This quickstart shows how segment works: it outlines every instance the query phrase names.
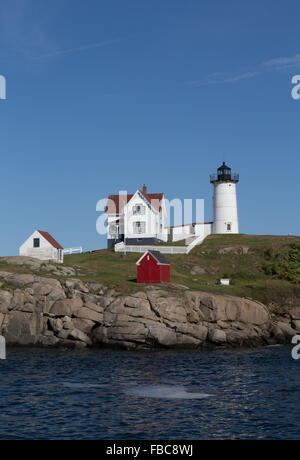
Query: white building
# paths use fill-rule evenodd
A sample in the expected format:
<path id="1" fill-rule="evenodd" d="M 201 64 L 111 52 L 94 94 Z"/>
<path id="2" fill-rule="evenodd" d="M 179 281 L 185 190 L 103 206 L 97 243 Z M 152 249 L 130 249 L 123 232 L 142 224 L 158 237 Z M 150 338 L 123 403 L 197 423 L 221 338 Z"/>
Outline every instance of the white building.
<path id="1" fill-rule="evenodd" d="M 232 174 L 231 169 L 224 163 L 218 170 L 217 175 L 211 175 L 211 182 L 214 186 L 214 220 L 212 232 L 214 234 L 224 234 L 228 233 L 235 234 L 239 234 L 239 228 L 237 204 L 236 185 L 239 181 L 239 174 Z"/>
<path id="2" fill-rule="evenodd" d="M 54 261 L 58 263 L 63 263 L 63 247 L 47 232 L 36 230 L 20 247 L 19 252 L 20 256 L 24 256 L 36 258 L 42 260 L 50 260 Z"/>
<path id="3" fill-rule="evenodd" d="M 137 190 L 135 194 L 131 195 L 126 194 L 112 195 L 109 196 L 106 210 L 108 217 L 108 248 L 113 248 L 116 243 L 123 242 L 127 245 L 152 245 L 159 241 L 168 241 L 168 230 L 165 226 L 166 212 L 164 193 L 148 194 L 145 184 L 142 190 Z"/>
<path id="4" fill-rule="evenodd" d="M 229 167 L 225 163 L 218 169 L 217 174 L 211 175 L 210 181 L 214 186 L 214 222 L 198 222 L 180 226 L 166 227 L 165 224 L 167 217 L 165 197 L 163 193 L 153 194 L 148 194 L 146 185 L 133 195 L 122 194 L 109 196 L 106 211 L 108 218 L 108 248 L 112 248 L 118 243 L 123 242 L 127 245 L 153 245 L 158 241 L 162 242 L 171 241 L 175 242 L 194 237 L 203 237 L 203 239 L 212 234 L 238 234 L 239 230 L 236 189 L 236 185 L 239 181 L 239 176 L 232 173 Z"/>

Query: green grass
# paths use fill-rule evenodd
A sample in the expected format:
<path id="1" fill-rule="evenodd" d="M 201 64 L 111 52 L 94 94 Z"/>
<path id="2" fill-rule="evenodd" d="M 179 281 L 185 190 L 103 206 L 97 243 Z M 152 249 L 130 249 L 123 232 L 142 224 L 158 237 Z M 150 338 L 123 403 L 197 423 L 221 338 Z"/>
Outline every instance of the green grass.
<path id="1" fill-rule="evenodd" d="M 172 281 L 171 285 L 164 284 L 164 289 L 181 292 L 176 286 L 182 285 L 191 289 L 221 294 L 227 294 L 251 298 L 262 302 L 266 304 L 275 303 L 284 307 L 286 303 L 300 304 L 300 281 L 299 277 L 300 261 L 300 237 L 284 236 L 226 235 L 214 235 L 207 238 L 201 246 L 196 246 L 189 255 L 165 255 L 171 263 L 171 273 Z M 112 250 L 101 250 L 94 253 L 88 253 L 65 256 L 65 265 L 77 268 L 77 277 L 87 281 L 101 283 L 115 289 L 122 294 L 134 292 L 146 286 L 136 284 L 136 263 L 142 254 L 128 254 L 126 258 L 120 253 L 116 253 Z M 243 246 L 250 248 L 248 254 L 220 254 L 219 251 L 224 248 Z M 9 265 L 0 259 L 0 270 L 11 271 L 19 273 L 30 272 L 28 268 Z M 223 277 L 231 278 L 231 283 L 229 287 L 216 285 L 217 280 Z M 199 266 L 205 269 L 206 273 L 202 275 L 191 275 L 193 266 Z M 53 276 L 48 273 L 42 276 Z"/>
<path id="2" fill-rule="evenodd" d="M 196 246 L 189 255 L 165 255 L 171 263 L 172 285 L 163 287 L 169 289 L 174 289 L 174 285 L 183 285 L 191 289 L 223 294 L 228 294 L 249 297 L 265 303 L 276 302 L 282 304 L 288 299 L 300 299 L 300 280 L 296 278 L 292 279 L 268 272 L 265 267 L 269 254 L 276 258 L 276 254 L 288 254 L 292 251 L 292 264 L 299 267 L 300 262 L 298 253 L 293 252 L 293 245 L 300 244 L 300 237 L 279 236 L 224 235 L 215 235 L 207 238 L 201 246 Z M 141 254 L 128 254 L 125 259 L 121 253 L 116 253 L 111 250 L 104 250 L 99 252 L 67 256 L 65 260 L 65 264 L 79 269 L 82 278 L 91 281 L 98 281 L 116 288 L 123 293 L 139 290 L 144 286 L 136 284 L 136 263 Z M 234 254 L 219 254 L 220 249 L 224 248 L 245 246 L 249 248 L 248 255 Z M 231 286 L 227 287 L 216 285 L 217 280 L 223 277 L 231 278 Z M 192 275 L 191 271 L 194 266 L 199 266 L 205 269 L 206 273 L 202 275 Z"/>

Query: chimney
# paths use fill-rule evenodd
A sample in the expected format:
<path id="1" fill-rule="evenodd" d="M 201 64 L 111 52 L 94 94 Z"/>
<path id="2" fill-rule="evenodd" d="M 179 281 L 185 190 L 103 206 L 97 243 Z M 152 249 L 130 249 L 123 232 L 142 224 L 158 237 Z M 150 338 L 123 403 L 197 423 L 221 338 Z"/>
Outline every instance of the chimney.
<path id="1" fill-rule="evenodd" d="M 147 187 L 144 183 L 143 189 L 143 193 L 146 194 L 147 194 Z"/>

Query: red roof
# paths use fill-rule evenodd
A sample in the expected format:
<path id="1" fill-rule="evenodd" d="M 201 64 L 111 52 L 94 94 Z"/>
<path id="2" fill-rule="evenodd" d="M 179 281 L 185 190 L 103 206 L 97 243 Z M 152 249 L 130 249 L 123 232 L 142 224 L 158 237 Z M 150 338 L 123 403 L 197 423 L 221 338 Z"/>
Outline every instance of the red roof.
<path id="1" fill-rule="evenodd" d="M 42 231 L 38 230 L 38 231 L 51 245 L 57 249 L 63 249 L 63 247 L 47 232 Z"/>
<path id="2" fill-rule="evenodd" d="M 129 194 L 127 195 L 110 195 L 108 198 L 108 202 L 105 211 L 108 214 L 124 214 L 124 209 L 128 202 L 133 198 L 134 194 Z M 163 198 L 164 194 L 162 193 L 150 194 L 139 191 L 153 207 L 159 212 L 161 208 L 161 202 Z"/>

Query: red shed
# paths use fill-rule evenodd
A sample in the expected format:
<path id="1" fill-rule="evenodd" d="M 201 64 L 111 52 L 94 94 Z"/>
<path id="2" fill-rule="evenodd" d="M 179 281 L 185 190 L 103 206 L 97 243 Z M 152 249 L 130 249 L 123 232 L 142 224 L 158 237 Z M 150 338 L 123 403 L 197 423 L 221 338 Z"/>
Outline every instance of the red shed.
<path id="1" fill-rule="evenodd" d="M 158 251 L 151 251 L 146 252 L 140 259 L 137 263 L 137 282 L 140 283 L 147 284 L 166 282 L 170 282 L 170 264 L 164 256 Z"/>

